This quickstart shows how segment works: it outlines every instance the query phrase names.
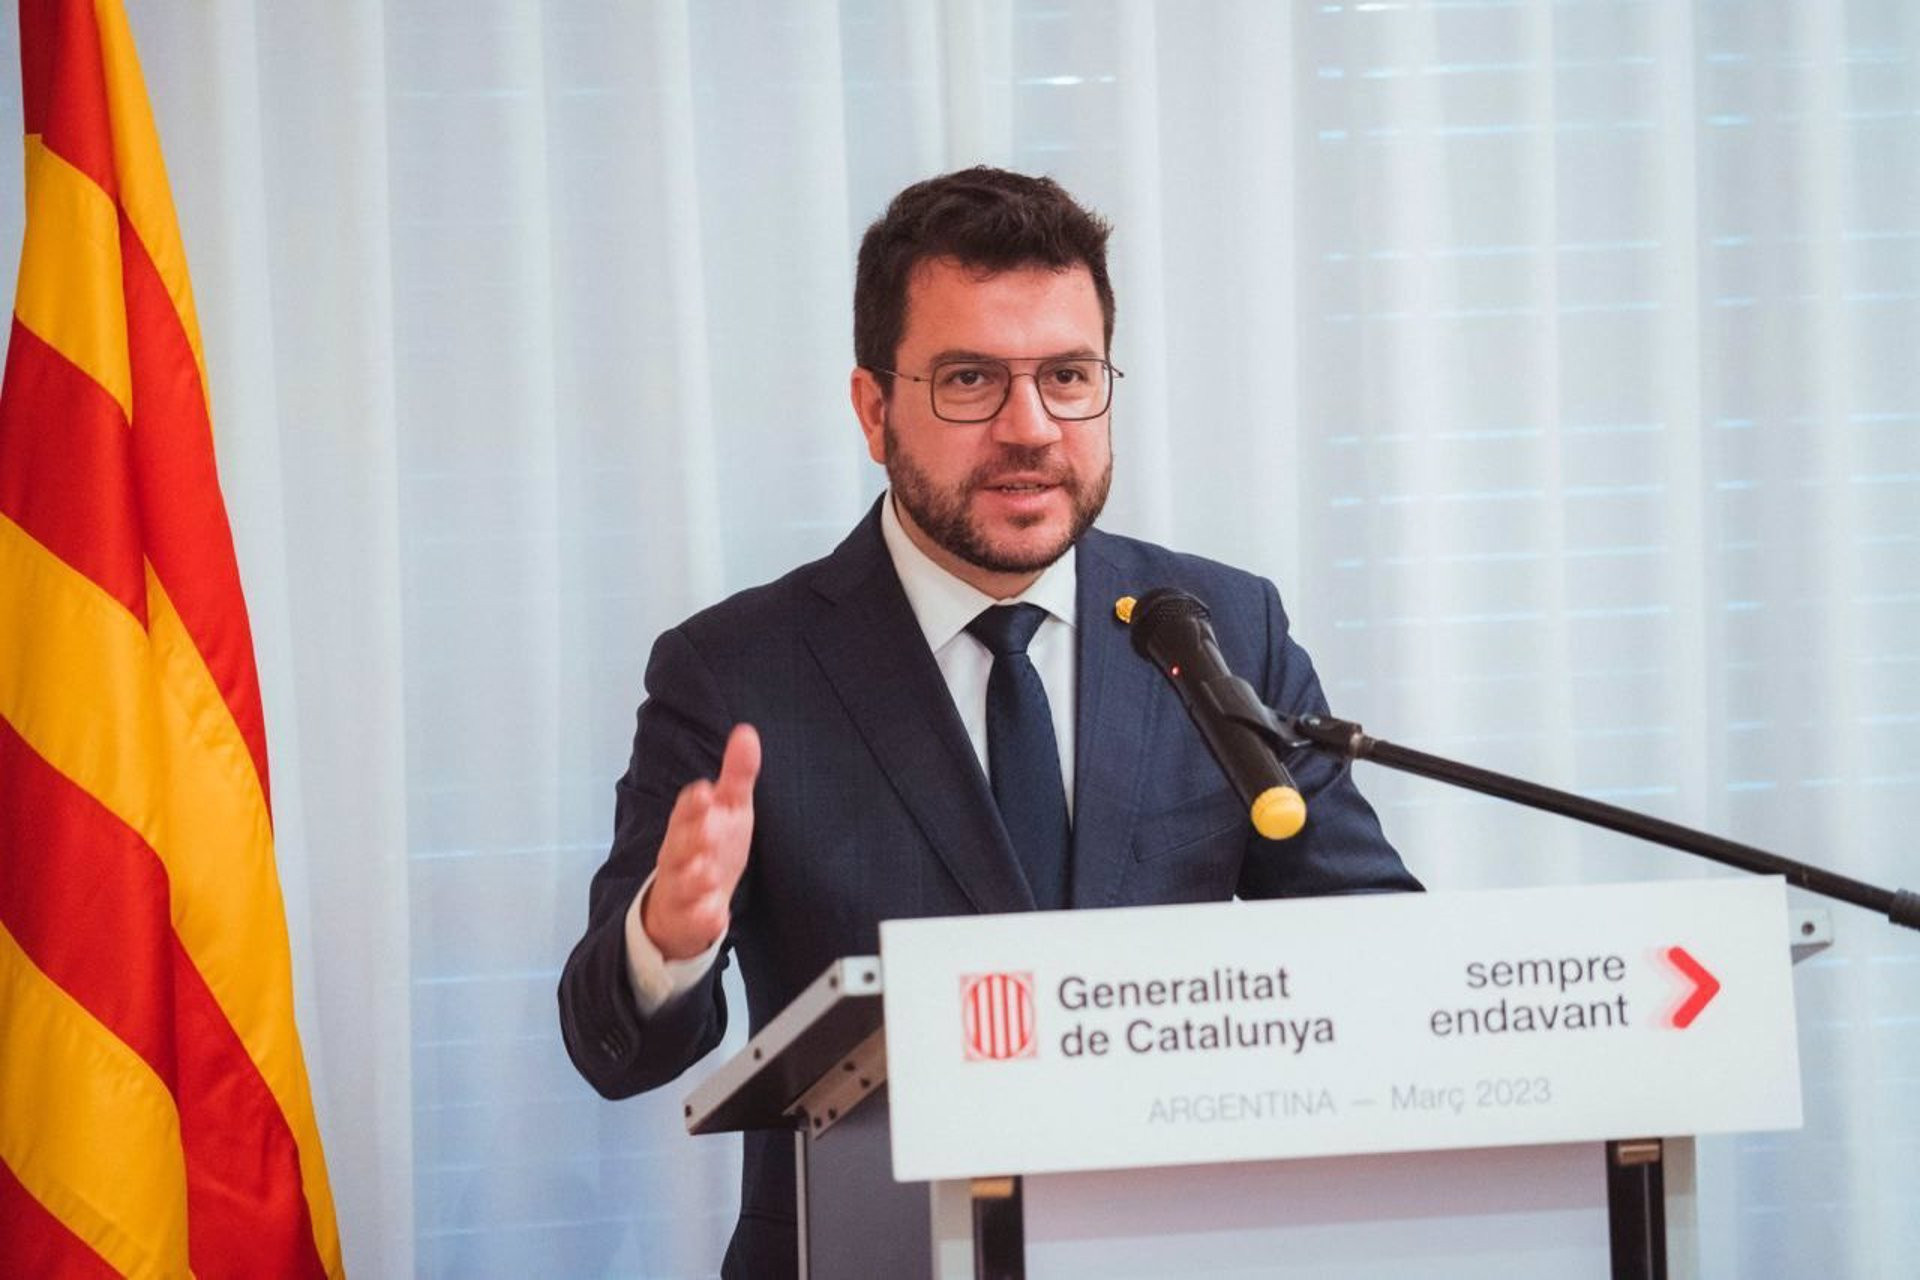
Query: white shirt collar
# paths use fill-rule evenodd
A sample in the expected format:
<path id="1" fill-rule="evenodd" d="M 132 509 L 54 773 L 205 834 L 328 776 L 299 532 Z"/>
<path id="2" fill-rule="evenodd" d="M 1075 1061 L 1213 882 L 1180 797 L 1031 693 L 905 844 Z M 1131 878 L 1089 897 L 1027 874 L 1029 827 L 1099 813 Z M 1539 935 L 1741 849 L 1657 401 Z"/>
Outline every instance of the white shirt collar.
<path id="1" fill-rule="evenodd" d="M 1054 618 L 1072 628 L 1075 624 L 1077 576 L 1077 547 L 1071 547 L 1032 584 L 1012 599 L 997 601 L 939 566 L 914 543 L 901 524 L 889 490 L 882 501 L 882 536 L 910 605 L 932 651 L 937 653 L 983 610 L 996 604 L 1029 603 L 1041 606 Z"/>

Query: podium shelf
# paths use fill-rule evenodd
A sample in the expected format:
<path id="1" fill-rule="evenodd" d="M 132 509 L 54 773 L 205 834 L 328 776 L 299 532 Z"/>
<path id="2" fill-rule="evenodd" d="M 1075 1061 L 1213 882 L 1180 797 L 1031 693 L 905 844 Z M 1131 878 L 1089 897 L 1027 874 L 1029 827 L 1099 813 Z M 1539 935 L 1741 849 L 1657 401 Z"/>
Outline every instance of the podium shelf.
<path id="1" fill-rule="evenodd" d="M 797 1124 L 796 1105 L 821 1078 L 838 1066 L 850 1050 L 868 1040 L 882 1026 L 882 987 L 880 958 L 873 956 L 843 957 L 828 968 L 739 1051 L 689 1095 L 684 1110 L 688 1132 L 695 1135 L 756 1129 L 791 1129 Z"/>

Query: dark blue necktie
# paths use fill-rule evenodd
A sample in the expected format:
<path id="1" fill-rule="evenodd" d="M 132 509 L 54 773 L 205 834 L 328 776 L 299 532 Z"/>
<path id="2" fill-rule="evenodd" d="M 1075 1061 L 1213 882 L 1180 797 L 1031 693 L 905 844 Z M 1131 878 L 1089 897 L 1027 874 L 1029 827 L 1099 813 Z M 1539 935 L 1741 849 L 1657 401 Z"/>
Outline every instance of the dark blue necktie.
<path id="1" fill-rule="evenodd" d="M 1050 707 L 1044 686 L 1026 648 L 1047 614 L 1035 604 L 990 607 L 973 620 L 966 629 L 995 655 L 986 698 L 987 748 L 990 783 L 1005 826 L 1041 909 L 1064 909 L 1068 901 L 1070 827 Z"/>

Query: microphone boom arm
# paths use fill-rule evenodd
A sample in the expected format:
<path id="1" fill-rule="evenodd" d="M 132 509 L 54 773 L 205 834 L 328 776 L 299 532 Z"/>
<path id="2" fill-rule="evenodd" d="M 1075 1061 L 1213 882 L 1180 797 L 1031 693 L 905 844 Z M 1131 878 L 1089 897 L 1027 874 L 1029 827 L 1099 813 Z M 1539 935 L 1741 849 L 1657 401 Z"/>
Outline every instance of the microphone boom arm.
<path id="1" fill-rule="evenodd" d="M 1265 737 L 1279 752 L 1307 748 L 1351 762 L 1359 759 L 1601 827 L 1756 874 L 1780 875 L 1799 888 L 1883 914 L 1893 923 L 1920 930 L 1920 895 L 1908 890 L 1888 890 L 1770 852 L 1630 810 L 1371 737 L 1356 723 L 1313 714 L 1283 718 L 1251 698 L 1227 711 L 1237 721 Z"/>

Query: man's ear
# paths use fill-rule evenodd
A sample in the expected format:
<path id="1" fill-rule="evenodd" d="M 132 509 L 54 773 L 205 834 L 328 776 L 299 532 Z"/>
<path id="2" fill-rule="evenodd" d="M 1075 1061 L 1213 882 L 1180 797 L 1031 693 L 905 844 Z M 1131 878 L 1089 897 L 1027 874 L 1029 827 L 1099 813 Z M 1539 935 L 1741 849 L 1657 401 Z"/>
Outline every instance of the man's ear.
<path id="1" fill-rule="evenodd" d="M 850 378 L 850 394 L 853 408 L 867 442 L 870 457 L 874 462 L 884 465 L 886 461 L 885 432 L 886 395 L 876 375 L 864 368 L 855 367 Z"/>

